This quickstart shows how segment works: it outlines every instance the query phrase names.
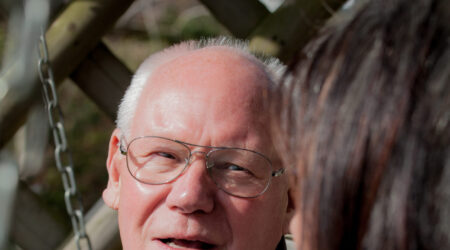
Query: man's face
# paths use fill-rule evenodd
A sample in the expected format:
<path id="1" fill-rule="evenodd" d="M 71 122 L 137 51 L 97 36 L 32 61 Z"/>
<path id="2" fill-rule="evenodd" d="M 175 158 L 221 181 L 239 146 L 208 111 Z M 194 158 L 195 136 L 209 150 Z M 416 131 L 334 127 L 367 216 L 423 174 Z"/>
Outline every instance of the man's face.
<path id="1" fill-rule="evenodd" d="M 122 133 L 117 130 L 112 134 L 108 160 L 109 182 L 103 196 L 106 203 L 114 209 L 118 209 L 121 238 L 124 249 L 202 249 L 208 246 L 212 249 L 237 249 L 274 250 L 288 222 L 288 210 L 287 185 L 284 176 L 273 178 L 269 189 L 262 195 L 256 198 L 240 198 L 229 195 L 217 187 L 208 174 L 203 154 L 195 155 L 190 165 L 175 181 L 160 185 L 151 185 L 140 183 L 131 176 L 127 169 L 125 156 L 121 155 L 116 145 Z M 130 133 L 126 138 L 127 143 L 139 136 L 160 136 L 200 145 L 237 147 L 250 149 L 271 157 L 273 153 L 262 117 L 262 93 L 266 78 L 259 68 L 252 64 L 248 60 L 225 49 L 209 48 L 183 56 L 160 67 L 150 78 L 151 83 L 147 86 L 139 100 L 135 115 L 130 125 Z M 193 146 L 191 150 L 206 150 Z M 273 169 L 280 169 L 280 165 L 274 165 Z"/>

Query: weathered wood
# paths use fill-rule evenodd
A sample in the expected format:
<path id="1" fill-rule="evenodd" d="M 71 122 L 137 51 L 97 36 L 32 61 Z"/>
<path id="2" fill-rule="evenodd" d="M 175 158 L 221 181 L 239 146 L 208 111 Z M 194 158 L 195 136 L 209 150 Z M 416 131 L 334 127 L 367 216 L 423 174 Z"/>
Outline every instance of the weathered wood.
<path id="1" fill-rule="evenodd" d="M 37 79 L 35 78 L 36 84 L 29 84 L 31 85 L 13 87 L 9 89 L 7 95 L 1 100 L 0 107 L 0 148 L 2 148 L 13 136 L 17 130 L 21 126 L 22 126 L 26 119 L 26 115 L 29 109 L 33 103 L 33 100 L 40 97 L 39 86 L 37 83 Z M 0 81 L 0 85 L 2 84 L 6 85 L 6 82 L 18 82 L 13 75 L 14 73 L 8 73 L 1 77 Z"/>
<path id="2" fill-rule="evenodd" d="M 45 18 L 41 15 L 45 15 L 45 11 L 39 11 L 28 13 L 26 17 L 23 8 L 36 8 L 32 5 L 38 2 L 27 2 L 25 7 L 19 2 L 10 1 L 12 5 L 9 14 L 7 41 L 6 41 L 0 78 L 0 148 L 4 143 L 3 138 L 11 138 L 15 131 L 24 121 L 24 116 L 21 116 L 25 111 L 24 107 L 29 107 L 32 103 L 32 99 L 27 97 L 34 95 L 37 96 L 38 92 L 37 85 L 33 84 L 37 74 L 37 54 L 36 45 L 38 41 L 40 32 L 40 26 L 45 25 Z"/>
<path id="3" fill-rule="evenodd" d="M 285 60 L 289 59 L 297 48 L 308 41 L 330 14 L 319 1 L 304 1 L 289 4 L 282 7 L 276 12 L 265 20 L 252 35 L 251 45 L 254 50 L 268 54 L 278 56 Z M 131 80 L 132 73 L 101 43 L 95 49 L 72 74 L 71 76 L 74 81 L 110 118 L 115 119 L 118 104 L 126 88 Z M 229 18 L 234 15 L 226 16 L 225 13 L 235 13 L 235 15 L 242 15 L 242 12 L 257 13 L 252 8 L 260 8 L 258 4 L 254 4 L 253 1 L 243 1 L 233 7 L 229 6 L 221 9 L 222 4 L 233 3 L 227 1 L 224 3 L 220 1 L 211 2 L 203 0 L 202 2 L 211 9 L 216 9 L 219 13 L 218 20 L 222 14 L 226 17 L 222 20 L 228 19 L 236 21 L 237 19 Z M 315 12 L 306 16 L 306 12 L 301 8 L 307 8 Z M 338 8 L 337 1 L 335 0 L 333 5 L 327 4 L 334 8 Z M 244 20 L 242 27 L 248 27 L 245 29 L 250 30 L 250 26 L 246 26 Z M 261 12 L 269 13 L 263 5 L 264 11 Z M 341 4 L 346 1 L 339 0 Z M 238 10 L 239 5 L 242 9 Z"/>
<path id="4" fill-rule="evenodd" d="M 92 1 L 79 0 L 71 3 L 67 9 L 52 23 L 46 35 L 48 44 L 50 51 L 50 58 L 54 71 L 55 80 L 59 82 L 69 75 L 98 43 L 104 34 L 124 12 L 134 0 L 100 0 Z"/>
<path id="5" fill-rule="evenodd" d="M 40 173 L 44 165 L 44 158 L 48 143 L 48 139 L 49 125 L 47 111 L 44 107 L 43 100 L 37 98 L 37 102 L 31 107 L 26 123 L 16 134 L 14 138 L 14 147 L 18 156 L 19 166 L 19 174 L 22 179 L 27 179 L 34 176 L 39 173 Z"/>
<path id="6" fill-rule="evenodd" d="M 16 163 L 12 159 L 10 154 L 5 151 L 0 151 L 0 216 L 0 249 L 4 249 L 7 244 L 10 228 L 14 202 L 18 180 L 18 168 Z"/>
<path id="7" fill-rule="evenodd" d="M 58 214 L 56 211 L 51 211 L 48 207 L 39 197 L 29 190 L 25 183 L 20 183 L 16 198 L 14 218 L 11 230 L 11 237 L 13 241 L 23 249 L 44 249 L 55 249 L 64 239 L 68 231 L 68 224 L 70 221 L 67 215 Z M 67 222 L 65 226 L 63 222 Z"/>
<path id="8" fill-rule="evenodd" d="M 264 20 L 270 13 L 262 3 L 256 0 L 234 0 L 236 1 L 228 0 L 201 0 L 202 3 L 210 10 L 217 20 L 223 24 L 235 37 L 244 38 L 248 36 L 260 22 Z"/>
<path id="9" fill-rule="evenodd" d="M 117 212 L 111 209 L 105 205 L 102 199 L 99 199 L 96 204 L 89 212 L 86 217 L 87 222 L 86 225 L 86 230 L 90 238 L 93 249 L 98 250 L 106 250 L 121 249 L 121 245 L 119 233 L 118 223 Z M 67 250 L 76 250 L 77 248 L 73 237 L 71 235 L 67 240 L 60 249 Z"/>
<path id="10" fill-rule="evenodd" d="M 102 110 L 113 120 L 116 118 L 116 114 L 119 102 L 131 80 L 132 76 L 132 72 L 113 55 L 103 43 L 99 43 L 97 46 L 71 75 L 71 77 L 75 82 L 99 107 Z"/>
<path id="11" fill-rule="evenodd" d="M 55 79 L 58 84 L 61 81 L 71 73 L 98 43 L 103 35 L 114 23 L 129 6 L 133 0 L 93 0 L 89 1 L 81 0 L 77 0 L 72 2 L 58 18 L 53 23 L 48 30 L 46 35 L 50 55 L 50 59 L 53 67 Z M 2 101 L 0 108 L 0 148 L 11 138 L 23 122 L 28 109 L 33 102 L 32 100 L 40 96 L 38 75 L 31 70 L 29 71 L 33 78 L 31 86 L 27 87 L 27 91 L 19 90 L 9 94 Z M 5 81 L 12 80 L 7 78 L 0 79 Z"/>
<path id="12" fill-rule="evenodd" d="M 283 5 L 276 11 L 265 19 L 254 31 L 249 38 L 251 39 L 250 46 L 253 51 L 279 57 L 282 61 L 286 62 L 290 60 L 296 51 L 300 50 L 317 32 L 331 15 L 331 11 L 339 8 L 347 0 L 298 0 L 293 3 L 290 1 Z"/>

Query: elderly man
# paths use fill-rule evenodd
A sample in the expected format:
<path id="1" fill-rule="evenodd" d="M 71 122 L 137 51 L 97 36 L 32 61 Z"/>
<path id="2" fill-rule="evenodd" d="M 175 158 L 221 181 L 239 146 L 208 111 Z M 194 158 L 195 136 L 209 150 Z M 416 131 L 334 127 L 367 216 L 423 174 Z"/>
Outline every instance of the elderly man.
<path id="1" fill-rule="evenodd" d="M 108 185 L 103 194 L 105 203 L 118 211 L 121 238 L 124 249 L 210 249 L 263 250 L 285 249 L 283 235 L 287 228 L 292 210 L 288 197 L 288 187 L 284 171 L 276 159 L 268 134 L 268 120 L 263 105 L 265 95 L 270 89 L 277 74 L 283 69 L 275 59 L 263 62 L 251 55 L 241 43 L 222 38 L 207 41 L 182 43 L 151 56 L 140 66 L 120 105 L 117 122 L 118 127 L 111 136 L 107 166 L 109 177 Z"/>

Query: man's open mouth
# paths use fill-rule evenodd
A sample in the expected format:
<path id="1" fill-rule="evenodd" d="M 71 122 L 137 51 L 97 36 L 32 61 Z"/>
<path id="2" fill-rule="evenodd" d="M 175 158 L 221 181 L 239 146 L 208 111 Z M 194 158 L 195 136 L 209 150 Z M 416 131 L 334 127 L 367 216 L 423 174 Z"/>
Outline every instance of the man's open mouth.
<path id="1" fill-rule="evenodd" d="M 160 241 L 169 246 L 175 248 L 181 248 L 200 249 L 213 249 L 215 246 L 212 244 L 200 241 L 195 241 L 180 239 L 168 238 L 166 239 L 160 239 Z"/>

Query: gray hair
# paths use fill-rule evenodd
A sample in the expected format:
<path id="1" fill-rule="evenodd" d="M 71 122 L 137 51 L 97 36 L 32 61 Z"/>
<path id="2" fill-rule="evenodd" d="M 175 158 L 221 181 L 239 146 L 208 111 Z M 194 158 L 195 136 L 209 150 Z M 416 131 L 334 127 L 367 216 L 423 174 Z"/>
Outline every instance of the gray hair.
<path id="1" fill-rule="evenodd" d="M 235 39 L 227 37 L 219 37 L 215 38 L 203 39 L 196 41 L 192 40 L 183 42 L 165 49 L 150 56 L 140 65 L 132 79 L 130 85 L 120 103 L 116 122 L 117 126 L 125 135 L 129 135 L 130 131 L 130 121 L 133 119 L 140 95 L 153 72 L 160 66 L 190 52 L 204 48 L 211 47 L 224 47 L 232 50 L 245 57 L 263 70 L 273 84 L 277 83 L 285 71 L 285 67 L 277 58 L 271 57 L 257 56 L 251 53 L 247 42 L 242 40 Z"/>

